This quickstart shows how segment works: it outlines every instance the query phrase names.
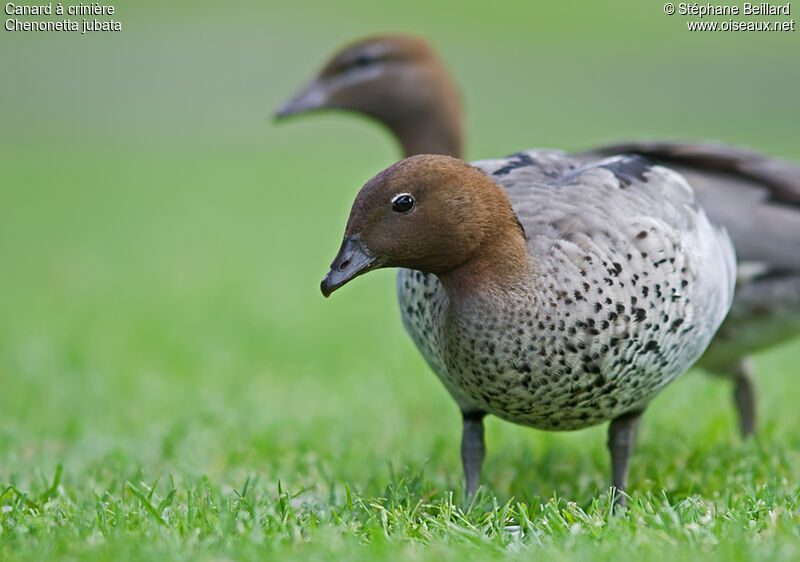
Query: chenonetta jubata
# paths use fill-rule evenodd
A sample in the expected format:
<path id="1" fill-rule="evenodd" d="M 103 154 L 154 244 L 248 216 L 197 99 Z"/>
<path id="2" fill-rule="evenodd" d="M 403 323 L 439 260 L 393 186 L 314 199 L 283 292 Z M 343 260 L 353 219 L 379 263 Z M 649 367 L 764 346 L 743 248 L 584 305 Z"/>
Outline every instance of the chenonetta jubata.
<path id="1" fill-rule="evenodd" d="M 614 488 L 624 490 L 637 422 L 646 405 L 666 384 L 686 370 L 703 352 L 728 311 L 733 294 L 736 267 L 733 248 L 726 234 L 712 226 L 683 177 L 638 156 L 619 156 L 587 163 L 558 151 L 531 150 L 504 159 L 476 162 L 473 166 L 448 156 L 416 155 L 395 164 L 368 182 L 356 196 L 341 247 L 320 287 L 326 296 L 358 275 L 380 267 L 407 267 L 437 276 L 439 280 L 415 272 L 418 287 L 400 286 L 402 309 L 411 332 L 434 371 L 456 399 L 465 419 L 462 452 L 469 496 L 477 490 L 484 451 L 481 419 L 487 412 L 514 423 L 550 430 L 575 430 L 610 420 L 609 440 Z M 624 505 L 624 495 L 617 494 L 617 502 Z"/>
<path id="2" fill-rule="evenodd" d="M 325 109 L 351 110 L 371 117 L 388 127 L 400 142 L 406 155 L 429 153 L 460 156 L 463 142 L 462 113 L 458 91 L 449 74 L 430 45 L 422 39 L 408 36 L 394 35 L 370 38 L 349 45 L 335 54 L 312 81 L 302 91 L 276 111 L 275 116 L 279 119 L 306 112 Z"/>
<path id="3" fill-rule="evenodd" d="M 637 152 L 686 176 L 712 221 L 728 228 L 742 266 L 731 313 L 699 363 L 711 371 L 729 376 L 736 382 L 735 396 L 743 435 L 752 434 L 755 422 L 755 396 L 747 355 L 800 334 L 800 167 L 743 150 L 722 145 L 673 142 L 630 143 L 595 149 L 577 157 L 584 161 L 617 154 Z M 279 117 L 319 109 L 342 108 L 366 114 L 385 124 L 402 143 L 406 156 L 422 153 L 438 153 L 461 157 L 461 106 L 456 87 L 432 48 L 419 38 L 378 36 L 355 43 L 335 55 L 308 88 L 278 111 Z M 422 290 L 415 276 L 401 270 L 399 285 Z"/>

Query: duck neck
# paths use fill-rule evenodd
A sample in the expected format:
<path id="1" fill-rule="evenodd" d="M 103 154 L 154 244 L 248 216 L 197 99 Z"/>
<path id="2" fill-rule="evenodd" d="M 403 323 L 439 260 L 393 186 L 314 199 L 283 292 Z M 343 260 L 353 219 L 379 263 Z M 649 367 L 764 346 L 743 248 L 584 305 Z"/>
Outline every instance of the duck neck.
<path id="1" fill-rule="evenodd" d="M 426 94 L 407 92 L 408 103 L 397 105 L 391 108 L 382 107 L 380 112 L 372 114 L 389 128 L 399 141 L 406 157 L 421 154 L 440 154 L 461 158 L 463 149 L 463 130 L 460 100 L 455 87 L 448 84 L 441 84 Z"/>
<path id="2" fill-rule="evenodd" d="M 442 113 L 432 112 L 413 121 L 400 121 L 396 123 L 386 123 L 398 139 L 406 157 L 421 154 L 440 154 L 460 158 L 462 154 L 462 135 L 461 125 L 459 121 Z"/>
<path id="3" fill-rule="evenodd" d="M 510 300 L 516 300 L 521 294 L 530 292 L 531 284 L 536 278 L 536 267 L 528 252 L 524 237 L 517 230 L 513 236 L 494 236 L 483 244 L 471 259 L 451 270 L 438 276 L 453 306 L 457 309 L 464 307 L 468 309 L 484 305 L 501 306 Z"/>

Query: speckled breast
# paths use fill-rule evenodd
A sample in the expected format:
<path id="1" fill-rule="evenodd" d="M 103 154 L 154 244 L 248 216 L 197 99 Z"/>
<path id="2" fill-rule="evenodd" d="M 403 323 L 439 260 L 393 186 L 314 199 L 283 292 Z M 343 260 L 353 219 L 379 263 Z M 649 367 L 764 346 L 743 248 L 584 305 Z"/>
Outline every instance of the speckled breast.
<path id="1" fill-rule="evenodd" d="M 548 430 L 572 430 L 594 425 L 630 411 L 641 409 L 671 380 L 686 370 L 707 345 L 712 332 L 694 322 L 696 311 L 688 288 L 693 279 L 678 251 L 660 258 L 648 272 L 636 261 L 648 258 L 623 256 L 636 265 L 624 267 L 612 257 L 602 260 L 586 253 L 584 267 L 574 268 L 574 257 L 557 244 L 548 252 L 549 273 L 500 302 L 474 301 L 457 309 L 452 307 L 436 277 L 408 271 L 398 278 L 405 325 L 423 355 L 464 411 L 485 411 L 512 422 Z"/>
<path id="2" fill-rule="evenodd" d="M 696 336 L 692 325 L 650 308 L 651 315 L 639 300 L 625 304 L 609 297 L 601 297 L 585 307 L 564 296 L 546 295 L 540 303 L 530 297 L 530 306 L 497 311 L 486 305 L 478 315 L 451 314 L 444 324 L 442 356 L 451 383 L 467 394 L 480 409 L 512 422 L 550 430 L 570 430 L 591 426 L 628 412 L 642 409 L 664 386 L 687 368 L 691 358 L 681 359 L 683 343 Z M 557 308 L 563 309 L 561 316 L 549 312 Z"/>

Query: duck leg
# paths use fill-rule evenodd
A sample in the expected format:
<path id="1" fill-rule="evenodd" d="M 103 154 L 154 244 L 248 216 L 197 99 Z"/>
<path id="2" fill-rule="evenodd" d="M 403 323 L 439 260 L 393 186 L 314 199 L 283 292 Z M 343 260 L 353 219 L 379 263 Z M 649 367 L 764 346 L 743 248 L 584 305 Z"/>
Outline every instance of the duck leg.
<path id="1" fill-rule="evenodd" d="M 636 436 L 637 427 L 643 411 L 637 411 L 624 414 L 612 420 L 609 426 L 608 445 L 611 457 L 612 475 L 612 482 L 615 495 L 614 503 L 615 509 L 625 509 L 627 499 L 624 494 L 627 482 L 629 462 Z"/>
<path id="2" fill-rule="evenodd" d="M 741 434 L 744 439 L 753 434 L 755 429 L 756 411 L 755 388 L 752 372 L 753 372 L 752 361 L 749 357 L 744 357 L 737 363 L 734 371 L 735 387 L 734 394 L 739 416 Z"/>
<path id="3" fill-rule="evenodd" d="M 480 482 L 482 464 L 485 453 L 483 421 L 484 412 L 463 412 L 463 429 L 461 451 L 462 460 L 466 483 L 466 491 L 467 499 L 471 500 L 477 492 Z"/>

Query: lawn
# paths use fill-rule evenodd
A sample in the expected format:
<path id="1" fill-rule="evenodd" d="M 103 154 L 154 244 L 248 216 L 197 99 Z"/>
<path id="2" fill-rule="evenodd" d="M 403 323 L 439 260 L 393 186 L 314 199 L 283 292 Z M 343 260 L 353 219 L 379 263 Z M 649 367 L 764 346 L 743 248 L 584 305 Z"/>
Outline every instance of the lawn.
<path id="1" fill-rule="evenodd" d="M 327 114 L 275 126 L 268 113 L 307 80 L 333 46 L 387 28 L 424 34 L 435 42 L 462 85 L 467 104 L 469 158 L 500 156 L 534 145 L 572 149 L 633 137 L 712 138 L 799 161 L 800 35 L 689 34 L 680 16 L 665 16 L 660 5 L 617 2 L 568 8 L 458 3 L 458 10 L 412 2 L 394 13 L 369 2 L 319 3 L 314 9 L 257 3 L 172 5 L 146 3 L 118 6 L 123 32 L 91 36 L 2 33 L 0 101 L 0 536 L 0 560 L 179 559 L 499 559 L 539 556 L 554 560 L 622 559 L 795 560 L 800 554 L 800 387 L 795 386 L 800 340 L 756 356 L 761 420 L 756 439 L 739 440 L 727 382 L 692 371 L 667 388 L 646 414 L 630 473 L 631 508 L 625 517 L 610 516 L 604 426 L 574 433 L 546 433 L 488 420 L 484 489 L 472 506 L 464 503 L 459 454 L 460 419 L 456 408 L 402 330 L 394 298 L 394 272 L 384 270 L 357 280 L 326 301 L 318 285 L 339 245 L 349 207 L 360 184 L 398 157 L 397 148 L 379 127 L 351 116 Z"/>

